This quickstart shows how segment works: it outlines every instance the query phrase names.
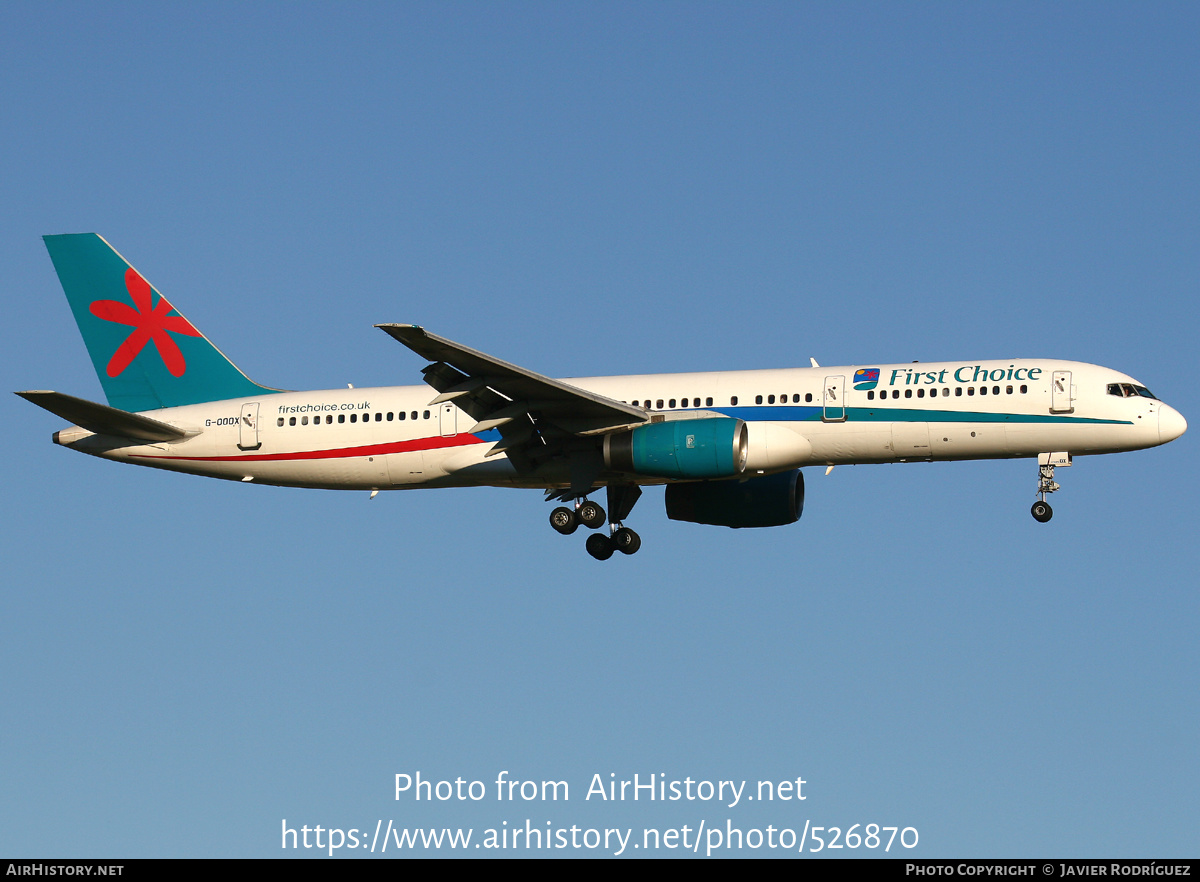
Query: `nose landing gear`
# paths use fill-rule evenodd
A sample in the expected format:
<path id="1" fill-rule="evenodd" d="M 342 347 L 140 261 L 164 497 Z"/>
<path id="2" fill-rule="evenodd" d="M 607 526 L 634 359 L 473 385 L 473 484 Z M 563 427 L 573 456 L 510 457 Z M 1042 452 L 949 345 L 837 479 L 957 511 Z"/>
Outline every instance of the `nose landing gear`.
<path id="1" fill-rule="evenodd" d="M 1038 500 L 1031 506 L 1031 514 L 1039 523 L 1045 523 L 1052 519 L 1053 513 L 1052 508 L 1046 500 L 1047 495 L 1060 489 L 1060 485 L 1054 481 L 1055 466 L 1062 466 L 1066 467 L 1071 465 L 1071 454 L 1064 452 L 1038 454 L 1039 467 Z"/>

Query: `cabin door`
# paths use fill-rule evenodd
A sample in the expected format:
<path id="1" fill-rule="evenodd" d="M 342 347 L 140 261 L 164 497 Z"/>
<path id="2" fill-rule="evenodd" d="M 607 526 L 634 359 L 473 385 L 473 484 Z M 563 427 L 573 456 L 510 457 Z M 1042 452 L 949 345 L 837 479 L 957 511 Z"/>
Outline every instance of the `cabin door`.
<path id="1" fill-rule="evenodd" d="M 1073 411 L 1072 380 L 1072 373 L 1068 371 L 1054 371 L 1052 377 L 1052 394 L 1051 413 L 1069 413 Z"/>
<path id="2" fill-rule="evenodd" d="M 844 376 L 825 377 L 824 386 L 822 420 L 829 422 L 846 420 L 846 414 L 844 398 Z"/>
<path id="3" fill-rule="evenodd" d="M 258 449 L 261 445 L 259 434 L 259 402 L 245 403 L 241 406 L 239 424 L 239 436 L 238 447 L 243 450 Z"/>

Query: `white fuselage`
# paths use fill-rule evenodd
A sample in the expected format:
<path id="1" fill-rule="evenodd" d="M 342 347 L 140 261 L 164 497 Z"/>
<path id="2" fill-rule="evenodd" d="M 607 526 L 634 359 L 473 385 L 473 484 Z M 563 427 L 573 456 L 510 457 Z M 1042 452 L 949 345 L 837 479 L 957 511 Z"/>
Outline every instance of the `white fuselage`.
<path id="1" fill-rule="evenodd" d="M 672 419 L 724 415 L 747 421 L 750 447 L 747 474 L 767 473 L 806 465 L 1026 457 L 1051 452 L 1085 455 L 1149 448 L 1178 437 L 1187 425 L 1174 409 L 1150 396 L 1112 394 L 1112 384 L 1141 387 L 1136 380 L 1107 368 L 1070 361 L 1015 359 L 1007 360 L 581 378 L 565 382 Z M 262 394 L 252 399 L 223 401 L 150 411 L 145 415 L 193 433 L 181 441 L 128 446 L 75 427 L 56 434 L 58 443 L 111 459 L 226 479 L 299 487 L 378 490 L 425 486 L 473 486 L 562 487 L 570 478 L 551 469 L 519 475 L 505 455 L 484 456 L 501 437 L 495 430 L 471 434 L 475 421 L 451 403 L 429 404 L 436 393 L 426 385 Z M 625 477 L 636 483 L 664 483 L 662 478 Z"/>

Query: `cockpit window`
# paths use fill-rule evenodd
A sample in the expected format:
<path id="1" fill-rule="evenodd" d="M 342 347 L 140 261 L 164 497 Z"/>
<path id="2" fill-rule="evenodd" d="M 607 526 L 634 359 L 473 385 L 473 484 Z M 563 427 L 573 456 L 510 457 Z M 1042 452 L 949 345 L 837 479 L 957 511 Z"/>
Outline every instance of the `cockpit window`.
<path id="1" fill-rule="evenodd" d="M 1142 397 L 1154 400 L 1159 400 L 1145 387 L 1127 383 L 1113 383 L 1107 385 L 1107 394 L 1122 397 Z"/>

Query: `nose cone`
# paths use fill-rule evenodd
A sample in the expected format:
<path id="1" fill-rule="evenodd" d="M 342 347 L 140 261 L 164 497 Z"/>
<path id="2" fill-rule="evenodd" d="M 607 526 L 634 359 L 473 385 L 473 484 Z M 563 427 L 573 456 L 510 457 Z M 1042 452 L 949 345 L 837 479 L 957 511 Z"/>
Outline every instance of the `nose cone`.
<path id="1" fill-rule="evenodd" d="M 1159 427 L 1160 443 L 1165 443 L 1180 437 L 1187 429 L 1187 422 L 1180 413 L 1170 406 L 1162 404 L 1159 411 Z"/>

